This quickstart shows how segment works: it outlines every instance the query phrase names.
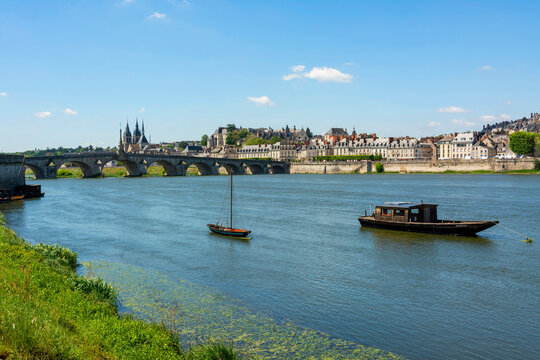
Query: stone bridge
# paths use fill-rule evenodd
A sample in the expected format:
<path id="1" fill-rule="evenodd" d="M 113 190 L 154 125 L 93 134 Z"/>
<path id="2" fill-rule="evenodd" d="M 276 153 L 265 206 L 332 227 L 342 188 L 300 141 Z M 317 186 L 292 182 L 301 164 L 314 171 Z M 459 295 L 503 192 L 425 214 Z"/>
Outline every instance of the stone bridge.
<path id="1" fill-rule="evenodd" d="M 289 173 L 290 169 L 289 163 L 280 161 L 217 158 L 159 154 L 139 154 L 108 152 L 89 152 L 77 154 L 67 154 L 56 156 L 47 156 L 25 157 L 24 165 L 32 170 L 36 179 L 45 179 L 56 178 L 56 174 L 61 165 L 69 163 L 80 168 L 85 178 L 97 177 L 101 176 L 104 166 L 108 163 L 115 160 L 121 163 L 127 170 L 127 176 L 141 176 L 146 174 L 148 167 L 154 164 L 163 166 L 166 176 L 185 176 L 188 168 L 192 165 L 196 166 L 201 175 L 218 175 L 222 166 L 228 174 L 266 174 Z"/>

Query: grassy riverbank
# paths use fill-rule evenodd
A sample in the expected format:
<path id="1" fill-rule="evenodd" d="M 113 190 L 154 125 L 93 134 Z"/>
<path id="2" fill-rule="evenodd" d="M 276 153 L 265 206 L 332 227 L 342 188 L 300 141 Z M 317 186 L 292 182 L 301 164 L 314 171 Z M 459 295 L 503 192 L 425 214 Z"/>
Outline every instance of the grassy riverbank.
<path id="1" fill-rule="evenodd" d="M 32 246 L 21 239 L 10 229 L 6 227 L 3 217 L 0 212 L 0 295 L 0 359 L 42 359 L 46 358 L 79 359 L 233 359 L 237 358 L 232 349 L 219 343 L 195 346 L 187 353 L 180 347 L 176 332 L 169 331 L 165 325 L 147 323 L 130 316 L 119 316 L 116 300 L 116 290 L 100 279 L 77 276 L 77 254 L 63 247 L 40 244 Z"/>

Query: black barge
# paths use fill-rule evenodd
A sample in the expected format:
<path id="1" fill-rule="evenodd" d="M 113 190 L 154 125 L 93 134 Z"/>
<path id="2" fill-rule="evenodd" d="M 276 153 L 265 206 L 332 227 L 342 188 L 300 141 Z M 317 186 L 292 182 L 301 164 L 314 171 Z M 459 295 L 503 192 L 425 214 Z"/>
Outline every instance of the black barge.
<path id="1" fill-rule="evenodd" d="M 412 232 L 430 233 L 437 234 L 472 236 L 479 232 L 498 224 L 498 221 L 471 221 L 441 220 L 437 219 L 437 204 L 412 203 L 408 202 L 388 202 L 380 205 L 376 205 L 375 211 L 370 215 L 357 218 L 363 227 L 370 227 Z"/>

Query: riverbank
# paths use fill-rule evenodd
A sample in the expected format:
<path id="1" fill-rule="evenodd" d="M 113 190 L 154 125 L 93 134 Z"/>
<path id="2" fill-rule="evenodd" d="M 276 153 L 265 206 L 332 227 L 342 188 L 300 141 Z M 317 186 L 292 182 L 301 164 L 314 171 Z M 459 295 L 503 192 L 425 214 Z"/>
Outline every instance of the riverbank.
<path id="1" fill-rule="evenodd" d="M 428 161 L 419 161 L 415 160 L 407 161 L 354 161 L 310 162 L 291 162 L 290 174 L 365 174 L 376 173 L 376 163 L 382 163 L 385 173 L 426 173 L 430 174 L 439 173 L 461 173 L 465 174 L 476 173 L 490 174 L 501 173 L 522 173 L 539 174 L 540 170 L 536 169 L 537 165 L 534 158 L 524 158 L 520 159 L 487 159 L 465 160 L 454 159 L 450 160 Z"/>
<path id="2" fill-rule="evenodd" d="M 219 343 L 195 346 L 188 352 L 184 352 L 179 343 L 178 335 L 163 324 L 147 323 L 130 316 L 119 316 L 117 305 L 117 291 L 101 279 L 77 276 L 77 254 L 64 247 L 44 244 L 30 245 L 16 235 L 14 231 L 7 227 L 0 212 L 0 309 L 0 359 L 27 359 L 50 358 L 83 359 L 93 358 L 182 359 L 206 359 L 213 355 L 222 359 L 237 359 L 233 349 Z"/>

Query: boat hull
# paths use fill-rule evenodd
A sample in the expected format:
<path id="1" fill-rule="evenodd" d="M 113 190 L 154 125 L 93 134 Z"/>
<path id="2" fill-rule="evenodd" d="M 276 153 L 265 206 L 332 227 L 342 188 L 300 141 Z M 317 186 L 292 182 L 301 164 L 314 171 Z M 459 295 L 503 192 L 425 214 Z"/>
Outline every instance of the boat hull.
<path id="1" fill-rule="evenodd" d="M 363 227 L 369 227 L 378 228 L 401 231 L 450 235 L 472 236 L 479 232 L 498 224 L 498 221 L 462 221 L 440 220 L 437 222 L 430 223 L 412 222 L 395 222 L 391 221 L 377 220 L 373 217 L 368 216 L 357 218 Z"/>
<path id="2" fill-rule="evenodd" d="M 214 224 L 207 224 L 208 228 L 213 232 L 222 235 L 237 237 L 246 237 L 252 232 L 248 230 L 236 229 L 232 229 L 221 226 Z"/>

